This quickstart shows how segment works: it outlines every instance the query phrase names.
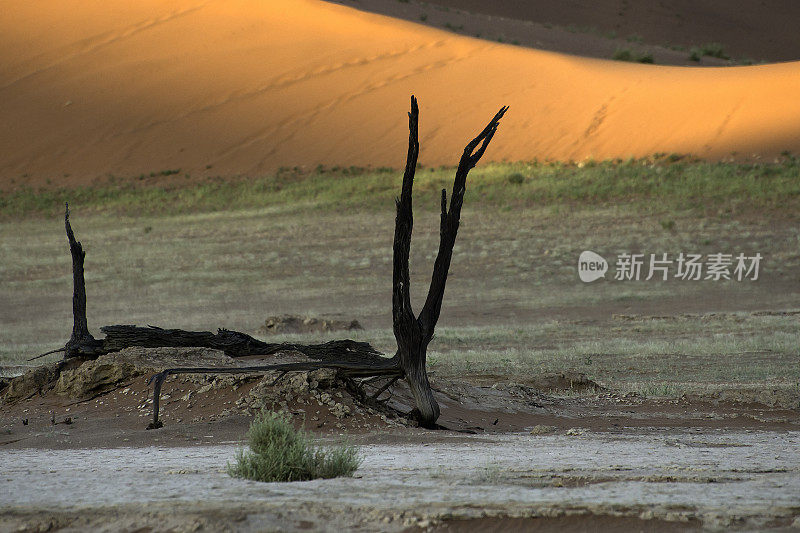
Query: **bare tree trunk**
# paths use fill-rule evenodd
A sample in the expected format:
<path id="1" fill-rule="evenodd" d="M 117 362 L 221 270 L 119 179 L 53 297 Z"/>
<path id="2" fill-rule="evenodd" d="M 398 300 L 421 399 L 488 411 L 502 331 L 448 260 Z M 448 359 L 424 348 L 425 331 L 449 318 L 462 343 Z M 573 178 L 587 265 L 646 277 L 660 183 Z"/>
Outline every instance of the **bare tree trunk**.
<path id="1" fill-rule="evenodd" d="M 454 245 L 460 222 L 460 215 L 468 173 L 477 164 L 496 131 L 500 120 L 508 108 L 503 107 L 478 136 L 467 145 L 461 158 L 455 177 L 449 210 L 445 188 L 441 193 L 440 242 L 428 294 L 420 315 L 415 318 L 410 301 L 409 255 L 413 225 L 412 192 L 419 151 L 418 134 L 418 124 L 419 110 L 416 98 L 412 96 L 409 117 L 409 147 L 400 198 L 396 202 L 397 209 L 393 250 L 393 328 L 398 348 L 399 363 L 411 390 L 415 402 L 417 418 L 422 426 L 433 427 L 440 414 L 440 410 L 431 390 L 426 371 L 426 353 L 439 317 Z"/>
<path id="2" fill-rule="evenodd" d="M 95 339 L 89 332 L 86 311 L 86 297 L 84 273 L 84 265 L 85 253 L 80 242 L 76 241 L 69 219 L 69 207 L 67 202 L 65 206 L 65 227 L 72 259 L 73 285 L 73 327 L 71 336 L 64 347 L 37 356 L 30 359 L 31 361 L 52 353 L 64 352 L 64 359 L 84 356 L 95 357 L 103 353 L 102 342 Z"/>
<path id="3" fill-rule="evenodd" d="M 95 355 L 102 344 L 93 337 L 88 330 L 86 310 L 86 295 L 84 273 L 84 265 L 85 253 L 80 242 L 76 241 L 69 220 L 69 206 L 65 203 L 65 226 L 72 258 L 73 274 L 73 328 L 71 336 L 65 346 L 65 357 L 72 357 L 84 355 Z"/>

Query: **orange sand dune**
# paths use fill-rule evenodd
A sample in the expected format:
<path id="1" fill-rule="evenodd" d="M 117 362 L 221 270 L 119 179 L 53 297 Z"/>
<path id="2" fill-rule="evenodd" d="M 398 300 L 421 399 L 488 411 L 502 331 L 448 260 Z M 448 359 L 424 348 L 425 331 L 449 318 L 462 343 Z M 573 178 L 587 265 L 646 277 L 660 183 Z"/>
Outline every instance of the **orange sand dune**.
<path id="1" fill-rule="evenodd" d="M 347 165 L 400 166 L 404 163 L 408 98 L 412 92 L 421 100 L 421 162 L 427 165 L 454 164 L 467 140 L 478 131 L 502 104 L 512 106 L 485 159 L 502 160 L 613 158 L 668 152 L 692 153 L 702 157 L 721 158 L 731 154 L 772 156 L 786 150 L 800 153 L 800 63 L 706 69 L 652 66 L 579 58 L 472 39 L 315 0 L 136 0 L 0 0 L 0 147 L 0 185 L 28 183 L 78 184 L 106 175 L 128 176 L 175 168 L 196 175 L 261 174 L 283 166 Z"/>

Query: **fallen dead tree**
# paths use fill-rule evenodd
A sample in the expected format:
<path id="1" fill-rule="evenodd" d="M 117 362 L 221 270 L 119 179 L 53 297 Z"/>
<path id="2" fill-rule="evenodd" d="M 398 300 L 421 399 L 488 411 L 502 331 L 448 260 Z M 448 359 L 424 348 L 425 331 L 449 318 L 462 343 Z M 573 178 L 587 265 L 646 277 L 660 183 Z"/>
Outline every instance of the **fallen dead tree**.
<path id="1" fill-rule="evenodd" d="M 65 224 L 72 257 L 73 275 L 73 329 L 71 337 L 64 347 L 47 353 L 64 352 L 64 358 L 93 358 L 129 347 L 203 347 L 221 350 L 230 357 L 253 356 L 267 356 L 283 352 L 296 352 L 306 356 L 309 361 L 239 367 L 191 367 L 169 368 L 151 377 L 154 387 L 153 420 L 149 427 L 154 429 L 162 426 L 159 416 L 159 398 L 164 381 L 168 375 L 198 373 L 226 373 L 230 374 L 303 371 L 325 368 L 335 369 L 342 377 L 387 378 L 386 382 L 372 398 L 377 397 L 399 378 L 406 379 L 416 406 L 412 414 L 423 427 L 435 427 L 440 411 L 431 389 L 426 372 L 426 353 L 439 317 L 454 245 L 459 226 L 468 173 L 480 160 L 497 130 L 499 122 L 508 108 L 502 107 L 488 124 L 465 148 L 457 168 L 448 207 L 446 189 L 441 192 L 440 240 L 428 294 L 420 313 L 415 316 L 410 301 L 409 255 L 413 225 L 412 190 L 419 152 L 418 129 L 419 110 L 416 99 L 412 96 L 409 117 L 409 138 L 407 159 L 400 196 L 396 201 L 396 214 L 393 250 L 392 311 L 397 351 L 393 357 L 386 357 L 367 343 L 350 340 L 338 340 L 322 344 L 306 345 L 287 343 L 266 343 L 243 333 L 221 329 L 217 333 L 119 325 L 101 327 L 105 339 L 96 339 L 88 332 L 84 272 L 84 253 L 81 243 L 77 242 L 70 224 L 68 205 L 65 214 Z"/>

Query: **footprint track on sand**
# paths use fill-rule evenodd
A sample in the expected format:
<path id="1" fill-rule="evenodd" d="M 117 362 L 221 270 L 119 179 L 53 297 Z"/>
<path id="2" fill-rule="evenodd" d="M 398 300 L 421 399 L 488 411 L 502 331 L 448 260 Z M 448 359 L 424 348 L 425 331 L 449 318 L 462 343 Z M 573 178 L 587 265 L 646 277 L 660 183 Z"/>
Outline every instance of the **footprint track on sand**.
<path id="1" fill-rule="evenodd" d="M 704 151 L 708 151 L 712 150 L 712 146 L 723 134 L 727 128 L 730 122 L 733 117 L 737 112 L 743 103 L 740 100 L 731 110 L 725 117 L 721 122 L 713 136 L 703 147 Z"/>
<path id="2" fill-rule="evenodd" d="M 360 97 L 390 85 L 413 77 L 438 68 L 444 68 L 455 63 L 467 60 L 478 54 L 482 50 L 477 50 L 470 54 L 443 59 L 422 65 L 413 70 L 391 76 L 383 80 L 368 85 L 362 89 L 354 92 L 344 94 L 321 104 L 305 112 L 282 121 L 271 127 L 262 130 L 234 145 L 227 148 L 219 154 L 220 158 L 228 157 L 240 150 L 245 149 L 260 141 L 272 136 L 276 141 L 264 157 L 269 157 L 276 154 L 282 146 L 289 142 L 319 115 L 319 114 Z M 291 125 L 292 129 L 288 132 L 280 133 Z"/>
<path id="3" fill-rule="evenodd" d="M 271 91 L 284 89 L 303 82 L 352 68 L 361 67 L 383 61 L 388 61 L 411 54 L 436 48 L 444 45 L 445 41 L 438 40 L 400 50 L 387 52 L 365 57 L 361 57 L 320 67 L 310 71 L 303 70 L 298 73 L 286 74 L 272 80 L 265 84 L 250 90 L 244 90 L 231 93 L 219 100 L 170 118 L 149 123 L 145 125 L 121 131 L 114 136 L 120 136 L 138 133 L 147 129 L 182 120 L 201 114 L 215 111 L 232 103 L 240 103 L 263 95 Z"/>
<path id="4" fill-rule="evenodd" d="M 1 86 L 0 90 L 5 90 L 21 82 L 48 71 L 81 56 L 95 52 L 113 44 L 168 22 L 197 12 L 205 7 L 207 2 L 184 10 L 176 11 L 154 18 L 145 20 L 129 27 L 121 32 L 107 32 L 93 36 L 65 46 L 63 52 L 57 53 L 60 58 L 34 71 L 16 78 Z M 37 58 L 42 56 L 37 56 L 29 61 L 35 62 Z"/>

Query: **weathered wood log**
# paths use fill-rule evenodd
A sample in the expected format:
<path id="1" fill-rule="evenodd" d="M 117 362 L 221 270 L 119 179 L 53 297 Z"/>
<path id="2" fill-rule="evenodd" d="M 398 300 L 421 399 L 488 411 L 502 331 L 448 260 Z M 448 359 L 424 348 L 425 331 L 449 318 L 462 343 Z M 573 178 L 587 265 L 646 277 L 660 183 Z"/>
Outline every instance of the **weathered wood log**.
<path id="1" fill-rule="evenodd" d="M 239 357 L 256 355 L 267 356 L 282 352 L 297 352 L 317 360 L 335 359 L 340 361 L 359 362 L 386 359 L 368 343 L 349 340 L 336 340 L 321 344 L 307 345 L 291 343 L 266 343 L 244 333 L 220 328 L 217 333 L 188 331 L 176 329 L 165 329 L 153 326 L 141 327 L 130 325 L 101 326 L 101 330 L 106 336 L 102 341 L 102 349 L 105 354 L 132 346 L 149 347 L 203 347 L 220 350 L 230 357 Z"/>

